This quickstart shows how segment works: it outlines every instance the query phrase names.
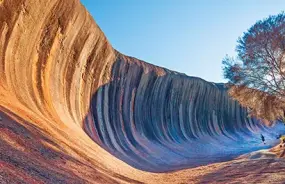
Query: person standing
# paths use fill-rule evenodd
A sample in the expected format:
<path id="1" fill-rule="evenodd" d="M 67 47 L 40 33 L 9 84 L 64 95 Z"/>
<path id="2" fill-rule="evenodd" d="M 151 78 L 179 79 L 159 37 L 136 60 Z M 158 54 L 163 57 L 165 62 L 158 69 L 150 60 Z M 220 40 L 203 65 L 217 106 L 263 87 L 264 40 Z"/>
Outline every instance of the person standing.
<path id="1" fill-rule="evenodd" d="M 261 138 L 263 143 L 265 144 L 265 138 L 261 133 Z"/>

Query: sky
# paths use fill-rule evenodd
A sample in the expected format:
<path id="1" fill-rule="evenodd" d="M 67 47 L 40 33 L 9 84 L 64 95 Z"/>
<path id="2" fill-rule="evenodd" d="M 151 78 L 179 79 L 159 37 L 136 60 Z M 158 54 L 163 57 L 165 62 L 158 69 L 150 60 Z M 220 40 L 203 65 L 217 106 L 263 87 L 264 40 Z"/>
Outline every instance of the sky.
<path id="1" fill-rule="evenodd" d="M 105 34 L 114 48 L 124 54 L 138 58 L 147 62 L 192 76 L 196 76 L 212 82 L 226 82 L 222 73 L 222 59 L 227 55 L 232 56 L 236 55 L 235 50 L 237 39 L 257 21 L 285 10 L 285 0 L 81 0 L 81 1 L 94 18 L 96 22 Z"/>

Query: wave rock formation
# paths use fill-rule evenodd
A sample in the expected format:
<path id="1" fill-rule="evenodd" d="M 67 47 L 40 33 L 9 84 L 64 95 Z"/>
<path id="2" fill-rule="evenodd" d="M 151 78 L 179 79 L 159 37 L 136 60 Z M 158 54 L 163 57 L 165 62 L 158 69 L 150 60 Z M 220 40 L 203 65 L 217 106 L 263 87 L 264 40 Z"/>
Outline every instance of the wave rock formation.
<path id="1" fill-rule="evenodd" d="M 272 127 L 267 127 L 255 119 L 248 117 L 247 111 L 228 96 L 226 87 L 222 84 L 217 84 L 152 65 L 134 58 L 126 56 L 113 49 L 104 35 L 92 18 L 78 0 L 41 0 L 37 1 L 19 0 L 0 0 L 0 126 L 0 141 L 1 145 L 0 170 L 4 177 L 0 178 L 0 182 L 58 183 L 187 183 L 203 181 L 197 177 L 208 173 L 196 169 L 180 170 L 224 161 L 229 161 L 242 154 L 273 146 L 277 143 L 276 136 L 285 132 L 285 127 L 278 124 Z M 266 144 L 261 143 L 260 134 L 266 137 Z"/>

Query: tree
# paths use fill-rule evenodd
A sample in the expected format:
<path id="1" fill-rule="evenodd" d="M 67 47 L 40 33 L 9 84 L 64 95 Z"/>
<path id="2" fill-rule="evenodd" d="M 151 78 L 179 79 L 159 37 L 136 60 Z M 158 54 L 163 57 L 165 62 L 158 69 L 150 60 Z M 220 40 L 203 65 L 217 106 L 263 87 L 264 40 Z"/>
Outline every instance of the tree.
<path id="1" fill-rule="evenodd" d="M 252 115 L 270 121 L 281 119 L 284 119 L 285 101 L 285 15 L 283 11 L 282 13 L 266 18 L 255 23 L 248 31 L 244 33 L 242 37 L 238 39 L 238 43 L 236 49 L 238 57 L 234 58 L 227 56 L 223 59 L 223 65 L 224 77 L 229 80 L 230 88 L 229 92 L 231 96 L 241 103 L 244 106 L 250 109 Z"/>

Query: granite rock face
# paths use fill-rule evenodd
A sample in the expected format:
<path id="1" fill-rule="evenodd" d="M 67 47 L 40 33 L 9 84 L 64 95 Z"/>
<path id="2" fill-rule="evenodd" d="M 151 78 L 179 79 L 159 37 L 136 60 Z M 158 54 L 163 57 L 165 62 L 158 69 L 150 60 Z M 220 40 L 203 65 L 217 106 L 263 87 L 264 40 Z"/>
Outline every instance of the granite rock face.
<path id="1" fill-rule="evenodd" d="M 254 119 L 248 118 L 247 113 L 238 103 L 230 99 L 224 84 L 217 84 L 152 65 L 134 58 L 126 56 L 113 49 L 104 35 L 79 0 L 41 0 L 37 1 L 19 0 L 1 0 L 0 6 L 0 107 L 30 123 L 39 132 L 43 132 L 58 144 L 60 148 L 53 148 L 78 160 L 77 167 L 84 159 L 93 164 L 94 170 L 104 177 L 115 179 L 119 182 L 131 179 L 145 182 L 144 177 L 156 183 L 168 175 L 154 175 L 140 170 L 160 172 L 198 166 L 232 159 L 240 154 L 271 146 L 277 143 L 276 136 L 284 131 L 284 126 L 266 127 Z M 266 146 L 261 142 L 260 133 L 266 137 Z M 187 177 L 173 181 L 179 183 L 187 182 Z M 10 120 L 5 120 L 4 124 L 8 126 Z M 102 150 L 99 145 L 113 155 Z M 138 169 L 132 167 L 120 161 L 121 160 Z M 81 177 L 90 177 L 81 173 Z"/>
<path id="2" fill-rule="evenodd" d="M 261 122 L 249 117 L 247 111 L 240 104 L 229 97 L 225 85 L 212 83 L 196 77 L 190 77 L 183 74 L 149 64 L 134 58 L 117 53 L 117 57 L 112 67 L 110 81 L 104 85 L 100 86 L 93 95 L 90 105 L 90 110 L 84 122 L 84 129 L 91 138 L 104 148 L 116 156 L 137 168 L 149 171 L 159 172 L 203 165 L 215 162 L 229 160 L 241 154 L 271 146 L 277 142 L 276 137 L 285 130 L 282 126 L 266 127 Z M 265 135 L 268 144 L 263 144 L 260 138 L 261 134 Z"/>

